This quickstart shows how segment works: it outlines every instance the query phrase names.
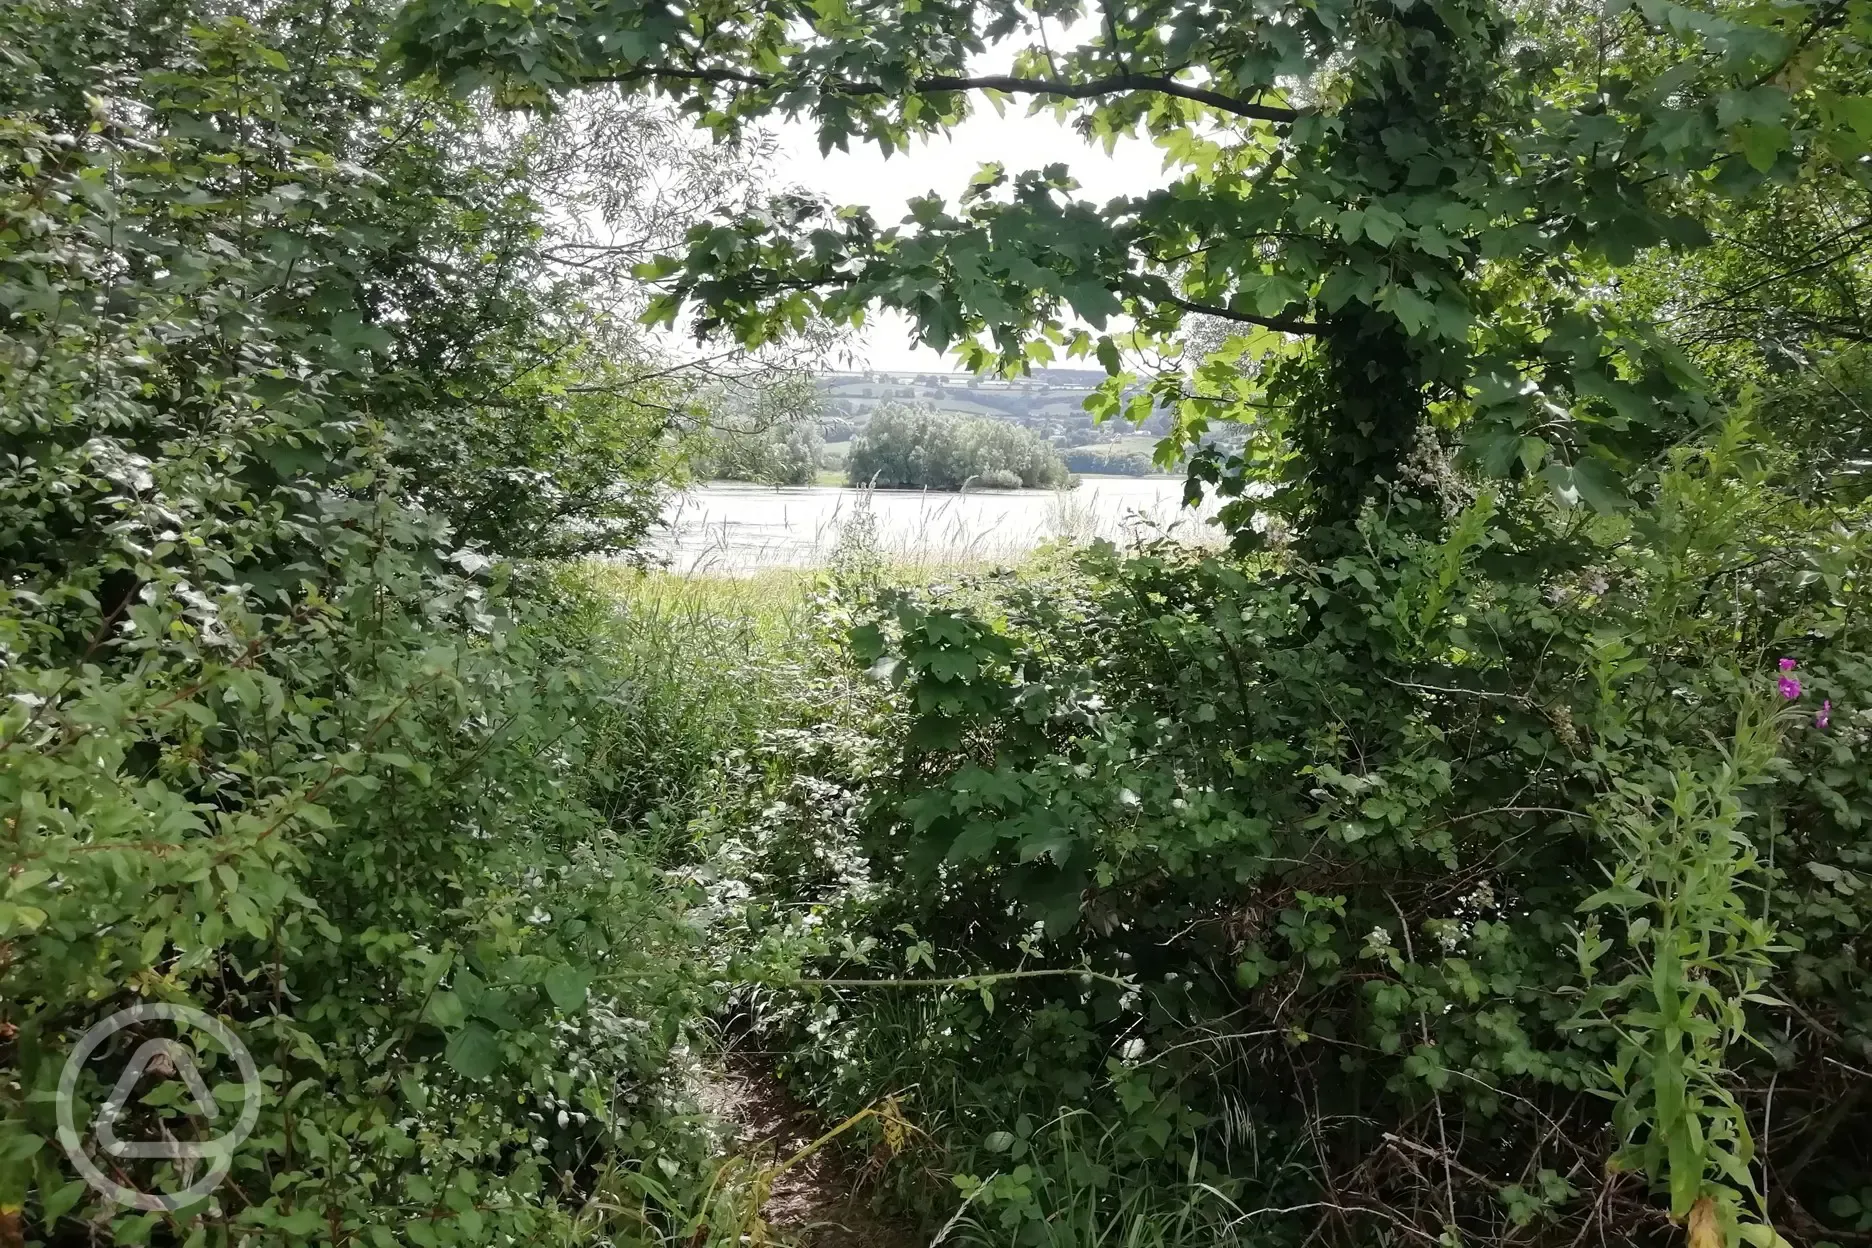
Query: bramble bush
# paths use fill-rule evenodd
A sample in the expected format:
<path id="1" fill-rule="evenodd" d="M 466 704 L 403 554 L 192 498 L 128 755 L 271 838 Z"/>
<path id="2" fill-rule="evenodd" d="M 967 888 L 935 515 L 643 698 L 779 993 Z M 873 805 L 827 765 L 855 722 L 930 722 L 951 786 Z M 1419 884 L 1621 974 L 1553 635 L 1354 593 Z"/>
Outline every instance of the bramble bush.
<path id="1" fill-rule="evenodd" d="M 896 1180 L 940 1219 L 956 1200 L 927 1176 L 951 1171 L 991 1243 L 1057 1244 L 1116 1234 L 1150 1191 L 1157 1222 L 1213 1191 L 1208 1220 L 1184 1241 L 1355 1242 L 1667 1237 L 1671 1216 L 1765 1245 L 1774 1226 L 1821 1238 L 1872 1148 L 1847 1103 L 1872 1046 L 1872 1007 L 1854 935 L 1865 921 L 1866 628 L 1862 515 L 1804 501 L 1739 420 L 1672 459 L 1651 509 L 1596 517 L 1521 495 L 1477 494 L 1435 539 L 1408 500 L 1367 512 L 1347 553 L 1319 562 L 1291 549 L 1228 557 L 1172 547 L 1087 552 L 1068 573 L 898 594 L 852 632 L 853 661 L 883 683 L 855 741 L 824 731 L 815 750 L 785 749 L 767 795 L 819 791 L 819 818 L 753 821 L 749 939 L 817 950 L 822 973 L 958 977 L 936 993 L 757 994 L 756 1014 L 790 1041 L 796 1079 L 835 1114 L 893 1091 L 939 1143 Z M 1096 1149 L 1053 1140 L 1080 1113 Z M 1034 968 L 1099 972 L 1001 981 L 994 973 Z"/>
<path id="2" fill-rule="evenodd" d="M 630 402 L 569 394 L 566 361 L 591 352 L 577 319 L 554 319 L 526 264 L 543 213 L 520 171 L 461 158 L 473 113 L 391 90 L 376 75 L 377 12 L 295 4 L 220 16 L 173 5 L 23 5 L 0 19 L 0 780 L 0 1243 L 491 1243 L 606 1236 L 614 1243 L 660 1243 L 707 1181 L 708 1145 L 673 1080 L 712 994 L 697 963 L 687 893 L 639 829 L 654 802 L 615 800 L 614 771 L 655 795 L 603 712 L 628 690 L 612 637 L 572 627 L 592 595 L 524 560 L 581 540 L 625 539 L 655 513 L 654 457 L 629 447 Z M 259 1122 L 220 1189 L 175 1213 L 125 1211 L 89 1190 L 59 1153 L 53 1091 L 79 1033 L 125 1005 L 149 1001 L 193 1005 L 229 1023 L 256 1057 L 262 1082 Z M 483 486 L 477 467 L 493 437 L 541 448 L 525 500 Z M 131 1106 L 124 1135 L 186 1134 L 184 1107 L 155 1094 Z M 121 1163 L 159 1192 L 184 1186 L 174 1163 Z M 529 385 L 505 394 L 497 421 L 478 400 L 523 367 Z M 225 1061 L 208 1073 L 218 1098 L 242 1095 Z M 89 1072 L 78 1119 L 109 1092 Z"/>

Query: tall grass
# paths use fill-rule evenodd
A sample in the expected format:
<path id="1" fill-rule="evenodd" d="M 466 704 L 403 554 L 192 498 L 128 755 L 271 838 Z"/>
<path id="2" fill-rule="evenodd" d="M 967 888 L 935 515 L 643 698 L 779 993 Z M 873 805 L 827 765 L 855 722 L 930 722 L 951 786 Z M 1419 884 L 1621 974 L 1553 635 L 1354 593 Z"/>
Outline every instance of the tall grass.
<path id="1" fill-rule="evenodd" d="M 820 677 L 843 660 L 826 597 L 832 587 L 851 593 L 885 586 L 912 586 L 1002 565 L 957 561 L 906 562 L 880 547 L 863 505 L 847 519 L 827 556 L 825 570 L 774 566 L 736 574 L 676 573 L 593 559 L 564 573 L 562 629 L 600 662 L 611 691 L 601 720 L 591 725 L 598 744 L 586 770 L 602 782 L 609 817 L 629 823 L 660 811 L 664 821 L 680 818 L 705 796 L 698 788 L 727 752 L 750 747 L 765 730 L 794 722 L 825 689 Z"/>
<path id="2" fill-rule="evenodd" d="M 762 729 L 784 716 L 814 656 L 811 640 L 813 574 L 779 568 L 740 578 L 683 576 L 593 561 L 576 571 L 582 609 L 616 685 L 596 735 L 602 744 L 591 769 L 608 777 L 613 820 L 654 813 L 677 815 L 722 753 L 752 741 Z"/>

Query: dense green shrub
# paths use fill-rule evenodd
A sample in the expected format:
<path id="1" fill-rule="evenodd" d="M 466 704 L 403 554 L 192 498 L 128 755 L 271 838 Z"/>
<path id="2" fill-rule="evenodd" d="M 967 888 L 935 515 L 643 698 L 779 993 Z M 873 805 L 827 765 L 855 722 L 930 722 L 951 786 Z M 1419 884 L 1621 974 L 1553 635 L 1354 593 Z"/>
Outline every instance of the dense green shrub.
<path id="1" fill-rule="evenodd" d="M 380 72 L 373 4 L 18 1 L 0 10 L 0 1133 L 0 1242 L 744 1242 L 766 1184 L 756 1165 L 715 1169 L 677 1082 L 724 981 L 817 1105 L 876 1127 L 879 1170 L 954 1243 L 1648 1243 L 1840 1243 L 1865 1233 L 1872 1000 L 1865 985 L 1868 654 L 1862 468 L 1867 6 L 1503 6 L 1480 0 L 1114 6 L 1056 55 L 1040 24 L 1085 5 L 408 5 L 397 82 Z M 889 588 L 867 513 L 843 529 L 824 592 L 687 586 L 542 563 L 631 545 L 654 519 L 678 424 L 699 406 L 618 327 L 639 296 L 597 286 L 641 261 L 648 317 L 763 347 L 882 302 L 984 371 L 1094 354 L 1107 374 L 1090 412 L 1159 423 L 1218 492 L 1233 552 L 1104 548 L 954 584 Z M 1049 96 L 1092 137 L 1149 132 L 1177 170 L 1169 188 L 1087 205 L 1064 168 L 981 171 L 955 205 L 921 198 L 901 227 L 789 193 L 759 204 L 733 176 L 684 195 L 687 256 L 558 234 L 629 189 L 546 203 L 573 147 L 551 113 L 500 122 L 423 74 L 509 105 L 603 84 L 572 113 L 662 91 L 719 139 L 777 111 L 892 149 L 963 118 L 971 89 Z M 263 1063 L 258 1127 L 221 1190 L 173 1216 L 125 1214 L 86 1192 L 51 1142 L 59 1067 L 88 1024 L 141 1000 L 199 1004 L 237 1027 Z M 1052 448 L 1007 425 L 885 408 L 850 448 L 854 480 L 928 488 L 1071 484 Z M 797 475 L 816 452 L 802 440 L 755 445 L 753 476 Z M 125 1110 L 146 1135 L 187 1121 L 169 1087 Z M 987 41 L 1026 28 L 1011 76 L 970 77 Z M 1714 382 L 1654 322 L 1675 322 Z M 1192 314 L 1232 332 L 1186 338 Z"/>
<path id="2" fill-rule="evenodd" d="M 705 1181 L 706 1142 L 683 1122 L 670 1061 L 707 1005 L 684 893 L 632 827 L 649 798 L 616 810 L 596 764 L 628 770 L 603 714 L 622 678 L 604 635 L 567 631 L 578 601 L 536 569 L 502 560 L 627 539 L 655 509 L 653 462 L 623 434 L 628 404 L 567 398 L 568 369 L 597 386 L 608 376 L 575 325 L 548 319 L 524 249 L 539 246 L 541 209 L 501 167 L 462 158 L 472 114 L 390 91 L 374 75 L 372 10 L 282 5 L 246 17 L 151 5 L 8 6 L 0 17 L 0 784 L 0 1242 L 484 1243 L 608 1233 L 621 1242 L 657 1239 L 659 1211 Z M 231 1024 L 261 1066 L 259 1121 L 220 1190 L 173 1215 L 122 1210 L 86 1189 L 54 1144 L 54 1087 L 80 1032 L 139 1000 L 195 1005 Z M 137 1138 L 186 1129 L 181 1105 L 154 1097 L 127 1112 Z M 129 1163 L 130 1180 L 178 1190 L 174 1163 Z M 83 1109 L 107 1095 L 93 1068 L 77 1089 Z M 486 475 L 495 468 L 525 477 L 525 490 L 504 493 Z"/>
<path id="3" fill-rule="evenodd" d="M 968 488 L 1066 488 L 1072 481 L 1057 453 L 1047 442 L 1029 429 L 997 420 L 960 417 L 949 413 L 890 404 L 880 405 L 865 427 L 854 437 L 846 463 L 852 485 L 953 490 Z"/>
<path id="4" fill-rule="evenodd" d="M 1571 1242 L 1605 1220 L 1641 1237 L 1647 1186 L 1680 1218 L 1706 1193 L 1727 1225 L 1775 1220 L 1812 1234 L 1865 1167 L 1872 1142 L 1839 1104 L 1872 1048 L 1872 999 L 1853 934 L 1867 921 L 1864 750 L 1868 663 L 1862 515 L 1804 504 L 1737 431 L 1675 461 L 1650 511 L 1594 520 L 1521 498 L 1476 497 L 1440 539 L 1419 536 L 1410 501 L 1361 522 L 1358 550 L 1318 564 L 1292 552 L 1226 559 L 1167 547 L 1086 555 L 1073 575 L 906 596 L 856 635 L 856 660 L 895 686 L 853 742 L 827 732 L 801 766 L 843 796 L 799 829 L 757 820 L 755 875 L 774 877 L 749 939 L 816 942 L 833 964 L 922 965 L 964 981 L 930 996 L 761 997 L 764 1016 L 792 1037 L 799 1079 L 836 1113 L 902 1088 L 947 1152 L 934 1165 L 970 1175 L 971 1218 L 998 1218 L 1009 1243 L 1046 1243 L 1066 1178 L 1031 1140 L 1062 1113 L 1090 1109 L 1103 1150 L 1097 1199 L 1114 1219 L 1144 1186 L 1175 1208 L 1202 1182 L 1254 1214 L 1259 1235 L 1365 1243 L 1402 1224 L 1424 1236 Z M 1082 967 L 1112 978 L 968 979 L 1017 969 Z M 818 902 L 810 930 L 785 921 L 802 894 Z"/>
<path id="5" fill-rule="evenodd" d="M 1147 477 L 1160 471 L 1147 451 L 1121 451 L 1108 446 L 1094 445 L 1070 449 L 1062 452 L 1062 459 L 1066 467 L 1074 473 Z"/>
<path id="6" fill-rule="evenodd" d="M 691 461 L 698 477 L 711 480 L 747 481 L 780 486 L 802 486 L 816 483 L 824 450 L 814 425 L 806 425 L 768 429 L 746 434 L 714 434 L 709 448 Z"/>
<path id="7" fill-rule="evenodd" d="M 691 467 L 699 478 L 798 486 L 814 484 L 822 466 L 824 441 L 820 428 L 820 398 L 816 384 L 802 377 L 783 377 L 766 384 L 741 385 L 731 392 L 718 388 L 704 396 L 710 419 L 690 449 Z"/>

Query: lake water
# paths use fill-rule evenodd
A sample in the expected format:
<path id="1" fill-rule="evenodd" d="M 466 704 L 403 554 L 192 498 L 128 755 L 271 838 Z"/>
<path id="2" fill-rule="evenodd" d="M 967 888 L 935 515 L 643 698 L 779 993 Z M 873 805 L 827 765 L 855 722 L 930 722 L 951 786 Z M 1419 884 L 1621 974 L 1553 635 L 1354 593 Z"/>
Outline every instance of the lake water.
<path id="1" fill-rule="evenodd" d="M 864 491 L 842 487 L 775 487 L 733 483 L 699 485 L 671 502 L 650 547 L 676 570 L 742 573 L 768 567 L 807 567 L 826 563 L 852 516 L 867 504 L 875 521 L 880 547 L 894 560 L 913 563 L 942 563 L 1015 558 L 1050 539 L 1124 538 L 1165 529 L 1196 540 L 1214 532 L 1181 506 L 1182 478 L 1087 477 L 1072 491 L 974 491 L 970 492 Z"/>

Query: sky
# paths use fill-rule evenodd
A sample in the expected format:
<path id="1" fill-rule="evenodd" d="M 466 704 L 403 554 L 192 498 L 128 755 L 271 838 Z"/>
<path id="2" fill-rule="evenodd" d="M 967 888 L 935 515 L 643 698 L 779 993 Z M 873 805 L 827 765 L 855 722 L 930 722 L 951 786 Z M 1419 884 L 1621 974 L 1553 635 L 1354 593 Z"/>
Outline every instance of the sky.
<path id="1" fill-rule="evenodd" d="M 952 204 L 981 164 L 1000 160 L 1010 175 L 1062 161 L 1081 184 L 1078 196 L 1100 204 L 1118 195 L 1134 195 L 1165 182 L 1161 151 L 1144 140 L 1121 140 L 1111 156 L 1056 121 L 1051 113 L 1028 117 L 1025 103 L 1010 103 L 1002 117 L 985 101 L 977 101 L 975 111 L 946 138 L 941 136 L 885 159 L 875 146 L 853 144 L 852 151 L 820 156 L 816 132 L 809 121 L 783 122 L 774 128 L 781 147 L 776 169 L 778 182 L 825 194 L 835 203 L 867 205 L 881 224 L 893 224 L 905 217 L 907 200 L 936 190 Z M 910 341 L 909 322 L 898 314 L 874 311 L 856 350 L 868 368 L 886 371 L 949 371 L 956 363 Z"/>

